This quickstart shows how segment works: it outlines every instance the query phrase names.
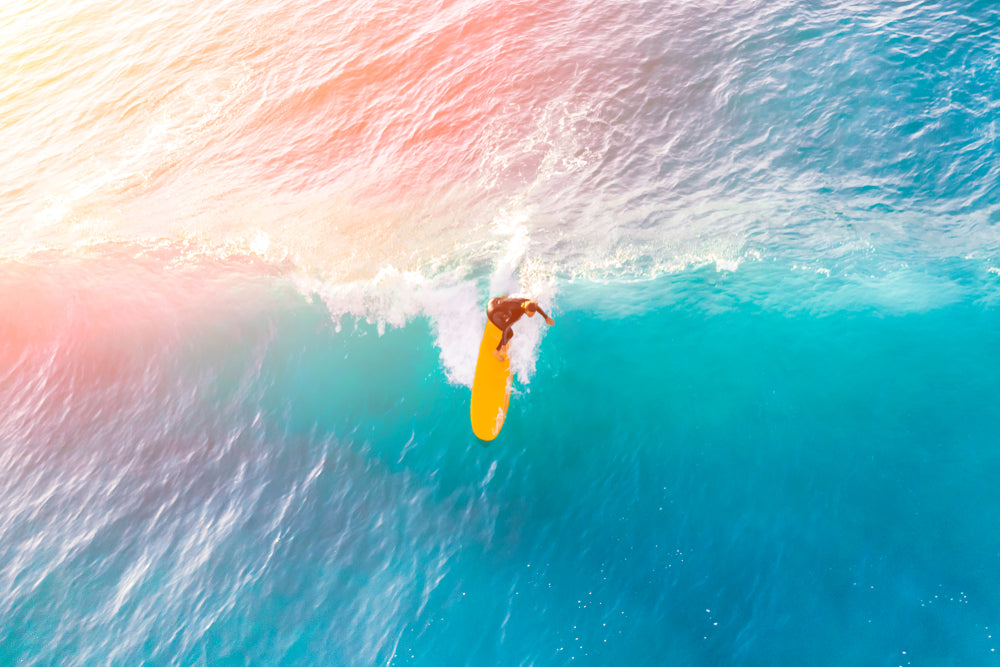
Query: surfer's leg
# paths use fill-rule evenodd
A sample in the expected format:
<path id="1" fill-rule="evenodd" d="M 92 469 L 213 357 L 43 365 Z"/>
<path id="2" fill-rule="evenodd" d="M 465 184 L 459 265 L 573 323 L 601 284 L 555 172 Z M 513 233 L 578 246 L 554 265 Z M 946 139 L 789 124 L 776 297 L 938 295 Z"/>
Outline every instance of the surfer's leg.
<path id="1" fill-rule="evenodd" d="M 502 361 L 507 360 L 507 347 L 513 336 L 513 331 L 511 326 L 508 326 L 503 329 L 501 339 L 494 353 L 497 358 Z"/>
<path id="2" fill-rule="evenodd" d="M 511 326 L 509 326 L 503 329 L 501 339 L 497 347 L 498 351 L 507 346 L 509 342 L 513 337 L 513 331 Z"/>

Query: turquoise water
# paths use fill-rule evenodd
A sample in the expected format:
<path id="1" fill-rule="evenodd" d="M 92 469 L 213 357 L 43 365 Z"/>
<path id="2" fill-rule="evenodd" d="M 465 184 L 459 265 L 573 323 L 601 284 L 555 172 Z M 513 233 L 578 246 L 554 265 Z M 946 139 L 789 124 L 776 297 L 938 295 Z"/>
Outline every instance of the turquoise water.
<path id="1" fill-rule="evenodd" d="M 446 2 L 421 5 L 258 1 L 238 3 L 42 3 L 0 10 L 0 115 L 0 660 L 0 664 L 57 665 L 456 665 L 996 665 L 1000 619 L 1000 438 L 1000 258 L 997 115 L 1000 104 L 1000 12 L 990 3 L 724 3 Z M 556 322 L 519 321 L 513 345 L 514 394 L 502 434 L 487 446 L 471 434 L 468 399 L 488 297 L 517 291 L 537 297 Z"/>
<path id="2" fill-rule="evenodd" d="M 545 334 L 531 383 L 518 386 L 503 436 L 486 448 L 470 434 L 467 388 L 449 382 L 434 348 L 434 326 L 423 316 L 387 331 L 349 317 L 334 324 L 327 307 L 277 278 L 231 277 L 212 294 L 214 316 L 179 322 L 173 307 L 147 314 L 165 319 L 119 332 L 138 352 L 101 371 L 100 356 L 111 354 L 102 335 L 44 364 L 26 358 L 5 381 L 7 449 L 5 453 L 5 660 L 213 663 L 557 663 L 789 663 L 990 662 L 998 604 L 995 417 L 1000 378 L 986 364 L 1000 343 L 1000 325 L 992 308 L 964 301 L 916 312 L 776 310 L 745 297 L 775 270 L 767 267 L 725 276 L 709 268 L 612 289 L 616 300 L 645 306 L 627 313 L 602 310 L 610 286 L 565 285 L 584 299 L 553 310 L 559 324 Z"/>

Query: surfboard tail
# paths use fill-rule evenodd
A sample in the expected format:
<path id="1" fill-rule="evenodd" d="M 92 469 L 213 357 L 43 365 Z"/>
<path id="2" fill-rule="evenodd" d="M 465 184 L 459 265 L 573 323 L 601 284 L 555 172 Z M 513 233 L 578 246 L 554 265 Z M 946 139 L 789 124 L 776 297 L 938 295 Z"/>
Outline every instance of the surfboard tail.
<path id="1" fill-rule="evenodd" d="M 472 391 L 470 407 L 470 415 L 473 432 L 482 441 L 491 441 L 496 438 L 503 426 L 508 408 L 512 382 L 509 360 L 499 361 L 493 353 L 501 339 L 502 331 L 491 322 L 487 322 L 480 348 Z"/>

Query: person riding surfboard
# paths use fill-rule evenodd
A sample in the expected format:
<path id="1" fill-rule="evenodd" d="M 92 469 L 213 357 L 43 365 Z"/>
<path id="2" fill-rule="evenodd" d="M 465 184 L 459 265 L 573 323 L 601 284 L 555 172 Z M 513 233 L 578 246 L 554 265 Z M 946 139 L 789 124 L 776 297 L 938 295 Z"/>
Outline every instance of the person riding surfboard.
<path id="1" fill-rule="evenodd" d="M 542 315 L 548 325 L 553 325 L 554 321 L 541 308 L 535 300 L 519 298 L 511 298 L 504 295 L 493 298 L 488 302 L 487 311 L 488 318 L 502 333 L 500 341 L 494 353 L 498 360 L 505 361 L 508 357 L 508 345 L 513 336 L 512 325 L 524 315 L 533 317 L 536 312 Z"/>

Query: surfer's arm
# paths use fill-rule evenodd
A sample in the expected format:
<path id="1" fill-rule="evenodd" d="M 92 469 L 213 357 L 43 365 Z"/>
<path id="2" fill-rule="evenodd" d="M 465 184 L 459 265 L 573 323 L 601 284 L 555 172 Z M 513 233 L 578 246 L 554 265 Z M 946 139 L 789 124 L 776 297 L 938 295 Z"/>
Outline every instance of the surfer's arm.
<path id="1" fill-rule="evenodd" d="M 528 313 L 529 317 L 533 316 L 535 312 L 541 314 L 546 323 L 551 326 L 554 322 L 545 312 L 539 305 L 536 301 L 530 301 L 529 303 L 534 307 L 530 310 L 526 309 Z"/>

